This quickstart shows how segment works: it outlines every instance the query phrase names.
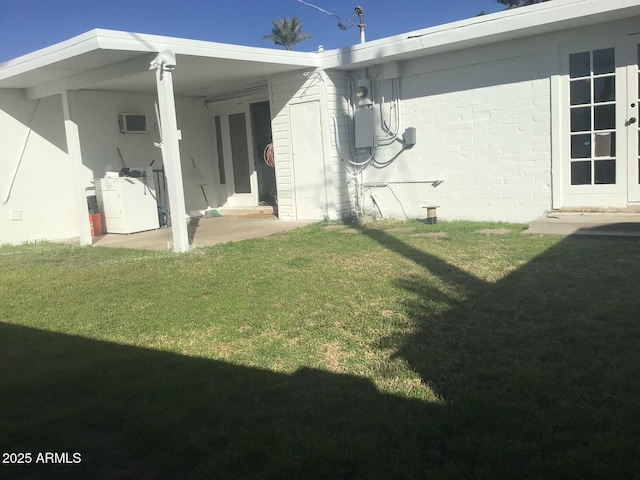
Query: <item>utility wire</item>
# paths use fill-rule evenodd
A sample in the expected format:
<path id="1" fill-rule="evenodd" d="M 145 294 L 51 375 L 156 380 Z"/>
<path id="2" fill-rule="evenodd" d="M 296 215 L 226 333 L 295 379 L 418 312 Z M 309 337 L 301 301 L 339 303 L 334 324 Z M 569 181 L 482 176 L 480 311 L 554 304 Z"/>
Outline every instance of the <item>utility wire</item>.
<path id="1" fill-rule="evenodd" d="M 298 0 L 298 2 L 310 7 L 314 8 L 326 14 L 334 17 L 338 19 L 338 26 L 341 30 L 345 30 L 350 27 L 354 26 L 354 22 L 350 20 L 345 20 L 345 23 L 349 23 L 349 26 L 344 25 L 341 17 L 334 13 L 328 11 L 322 8 L 310 3 L 303 0 Z"/>
<path id="2" fill-rule="evenodd" d="M 303 0 L 298 0 L 298 2 L 316 9 L 324 13 L 335 17 L 339 19 L 340 20 L 341 18 L 337 15 L 333 13 L 327 11 L 323 9 L 322 8 L 307 2 Z"/>

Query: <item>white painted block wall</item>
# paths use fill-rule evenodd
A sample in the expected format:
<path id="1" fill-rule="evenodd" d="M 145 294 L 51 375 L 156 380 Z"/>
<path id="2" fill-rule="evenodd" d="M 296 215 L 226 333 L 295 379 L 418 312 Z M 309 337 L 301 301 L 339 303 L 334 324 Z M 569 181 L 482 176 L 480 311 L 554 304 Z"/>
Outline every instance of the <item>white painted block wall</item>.
<path id="1" fill-rule="evenodd" d="M 120 149 L 127 167 L 148 167 L 154 159 L 153 168 L 160 169 L 163 164 L 160 149 L 153 145 L 161 140 L 157 124 L 154 104 L 156 97 L 152 95 L 138 95 L 110 92 L 78 91 L 77 95 L 78 101 L 78 120 L 84 164 L 89 168 L 84 179 L 87 188 L 91 187 L 93 177 L 102 177 L 108 164 L 118 172 L 123 166 L 116 149 Z M 213 121 L 210 113 L 202 102 L 196 102 L 191 98 L 180 98 L 176 98 L 176 107 L 178 126 L 182 133 L 180 145 L 186 208 L 188 214 L 199 215 L 207 206 L 198 184 L 203 183 L 208 200 L 216 199 L 215 190 L 219 184 L 216 171 L 217 165 L 214 155 Z M 122 113 L 147 114 L 149 134 L 124 134 L 119 131 L 118 115 Z"/>
<path id="2" fill-rule="evenodd" d="M 26 101 L 22 89 L 0 89 L 0 138 L 2 143 L 0 158 L 0 243 L 18 244 L 26 241 L 71 239 L 79 236 L 71 167 L 67 152 L 61 98 L 58 94 L 38 101 Z M 159 138 L 155 117 L 154 96 L 124 94 L 111 92 L 77 91 L 76 95 L 77 103 L 77 114 L 83 159 L 81 179 L 86 196 L 94 194 L 93 177 L 102 177 L 108 165 L 118 172 L 122 166 L 117 150 L 119 146 L 128 167 L 146 167 L 154 160 L 153 168 L 162 168 L 161 151 L 153 145 Z M 181 153 L 186 206 L 188 214 L 199 215 L 207 206 L 198 184 L 203 183 L 208 199 L 216 199 L 215 190 L 219 184 L 213 141 L 213 129 L 211 115 L 202 102 L 195 102 L 190 98 L 177 98 L 178 127 L 182 130 Z M 149 134 L 123 134 L 119 131 L 118 118 L 119 113 L 142 113 L 147 115 Z M 37 104 L 32 124 L 32 130 L 19 168 L 18 164 L 29 130 L 29 123 Z M 197 166 L 194 170 L 192 158 Z"/>
<path id="3" fill-rule="evenodd" d="M 500 45 L 409 61 L 401 63 L 401 132 L 407 127 L 416 127 L 417 143 L 413 148 L 402 151 L 400 143 L 378 149 L 375 158 L 383 163 L 398 154 L 392 165 L 379 169 L 367 167 L 362 174 L 362 183 L 439 181 L 438 185 L 419 183 L 389 183 L 388 187 L 365 188 L 365 208 L 374 215 L 399 218 L 425 218 L 424 206 L 439 205 L 438 217 L 445 219 L 492 220 L 523 222 L 541 215 L 551 208 L 551 133 L 550 76 L 554 58 L 547 51 L 539 52 Z"/>
<path id="4" fill-rule="evenodd" d="M 26 101 L 22 89 L 0 89 L 0 244 L 18 244 L 29 241 L 66 239 L 78 236 L 77 213 L 73 190 L 72 171 L 66 148 L 61 97 L 57 95 L 36 101 Z M 24 154 L 19 161 L 24 147 Z"/>

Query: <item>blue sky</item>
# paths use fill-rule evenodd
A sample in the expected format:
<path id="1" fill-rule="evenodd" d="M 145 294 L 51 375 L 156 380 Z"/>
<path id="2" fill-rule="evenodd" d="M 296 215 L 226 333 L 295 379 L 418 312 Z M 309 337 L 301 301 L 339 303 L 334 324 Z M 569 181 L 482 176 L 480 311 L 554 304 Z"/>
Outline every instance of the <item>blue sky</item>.
<path id="1" fill-rule="evenodd" d="M 311 34 L 312 38 L 298 45 L 295 50 L 311 51 L 322 45 L 327 49 L 359 43 L 359 33 L 357 27 L 344 31 L 337 28 L 337 19 L 294 0 L 36 0 L 0 0 L 0 62 L 5 61 L 67 39 L 95 28 L 102 28 L 256 46 L 277 48 L 262 37 L 270 32 L 271 20 L 284 17 L 300 16 L 305 31 Z M 353 18 L 354 7 L 359 4 L 365 10 L 366 36 L 370 40 L 471 17 L 483 10 L 490 13 L 501 10 L 502 6 L 494 0 L 390 0 L 305 0 L 345 19 Z"/>

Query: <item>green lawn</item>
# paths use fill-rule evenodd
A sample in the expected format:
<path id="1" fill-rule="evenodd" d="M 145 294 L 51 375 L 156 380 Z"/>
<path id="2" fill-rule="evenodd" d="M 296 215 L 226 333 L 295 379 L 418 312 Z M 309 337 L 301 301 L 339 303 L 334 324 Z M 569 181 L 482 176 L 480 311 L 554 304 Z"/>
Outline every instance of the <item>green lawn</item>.
<path id="1" fill-rule="evenodd" d="M 444 222 L 433 226 L 410 223 L 374 223 L 350 233 L 317 225 L 271 237 L 177 254 L 45 244 L 0 248 L 0 452 L 31 452 L 34 461 L 27 465 L 0 464 L 0 479 L 154 479 L 319 478 L 540 479 L 637 478 L 640 471 L 640 241 L 621 238 L 525 237 L 519 225 Z M 80 453 L 80 464 L 35 464 L 38 452 Z M 476 232 L 483 228 L 508 229 L 506 236 Z M 422 233 L 447 232 L 444 238 L 422 237 Z"/>

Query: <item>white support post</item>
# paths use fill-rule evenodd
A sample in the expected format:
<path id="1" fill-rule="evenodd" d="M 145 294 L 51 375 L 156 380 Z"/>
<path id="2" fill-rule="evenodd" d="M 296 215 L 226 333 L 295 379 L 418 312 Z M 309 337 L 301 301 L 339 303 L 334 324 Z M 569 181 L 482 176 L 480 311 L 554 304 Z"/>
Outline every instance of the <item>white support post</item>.
<path id="1" fill-rule="evenodd" d="M 189 250 L 186 209 L 179 146 L 180 137 L 177 125 L 172 73 L 175 68 L 175 55 L 170 52 L 163 52 L 157 56 L 151 64 L 150 69 L 155 69 L 158 95 L 162 139 L 161 148 L 164 166 L 166 172 L 169 207 L 173 237 L 173 251 L 178 252 L 185 252 Z"/>
<path id="2" fill-rule="evenodd" d="M 73 187 L 75 194 L 77 209 L 76 207 L 81 245 L 92 245 L 91 229 L 89 219 L 89 212 L 86 194 L 81 177 L 81 171 L 83 167 L 83 163 L 78 126 L 75 119 L 75 103 L 74 92 L 62 90 L 62 101 L 64 117 L 64 123 L 68 154 L 71 163 L 73 183 Z"/>

